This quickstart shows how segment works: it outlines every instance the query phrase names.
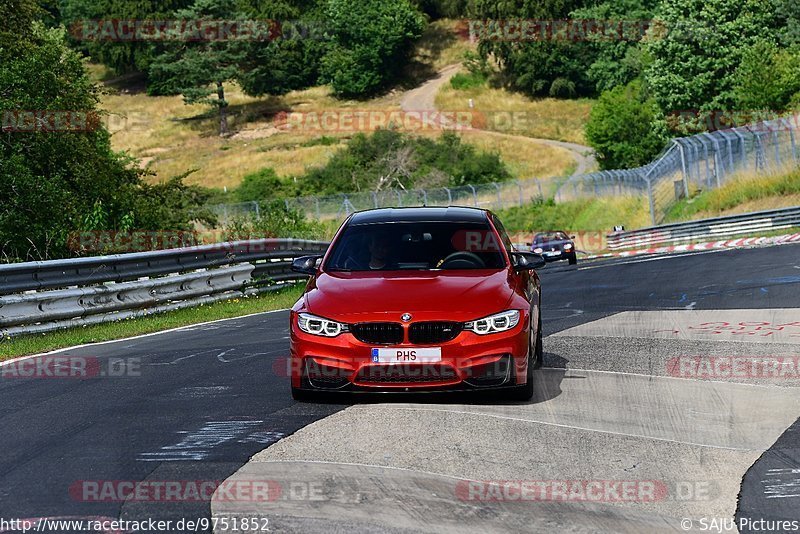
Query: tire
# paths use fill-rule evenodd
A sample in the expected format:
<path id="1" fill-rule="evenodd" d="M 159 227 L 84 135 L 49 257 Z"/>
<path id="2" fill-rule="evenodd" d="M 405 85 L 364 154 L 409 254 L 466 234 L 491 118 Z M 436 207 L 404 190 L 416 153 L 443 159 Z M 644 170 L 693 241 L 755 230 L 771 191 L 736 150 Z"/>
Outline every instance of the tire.
<path id="1" fill-rule="evenodd" d="M 568 261 L 570 265 L 574 265 L 577 264 L 577 258 L 575 254 L 572 254 L 568 259 Z"/>
<path id="2" fill-rule="evenodd" d="M 291 386 L 291 393 L 292 397 L 295 401 L 302 402 L 312 402 L 314 399 L 314 393 L 298 388 Z"/>
<path id="3" fill-rule="evenodd" d="M 543 361 L 543 354 L 541 330 L 541 317 L 539 317 L 536 338 L 533 349 L 533 355 L 531 355 L 529 350 L 526 383 L 525 385 L 515 387 L 510 391 L 509 396 L 510 400 L 524 402 L 532 399 L 534 392 L 534 370 L 541 368 Z"/>

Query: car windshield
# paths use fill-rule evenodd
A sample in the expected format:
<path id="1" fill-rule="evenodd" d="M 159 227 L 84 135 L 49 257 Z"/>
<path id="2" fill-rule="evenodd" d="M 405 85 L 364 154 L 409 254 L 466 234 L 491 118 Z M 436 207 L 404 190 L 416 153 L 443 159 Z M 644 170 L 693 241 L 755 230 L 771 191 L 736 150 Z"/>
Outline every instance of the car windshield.
<path id="1" fill-rule="evenodd" d="M 554 241 L 569 240 L 565 233 L 561 232 L 552 232 L 550 233 L 545 233 L 537 234 L 534 239 L 534 243 L 545 243 L 550 241 Z"/>
<path id="2" fill-rule="evenodd" d="M 422 270 L 502 269 L 506 264 L 498 240 L 487 223 L 441 222 L 420 222 L 416 221 L 354 225 L 348 226 L 334 244 L 329 259 L 323 269 L 330 271 Z"/>

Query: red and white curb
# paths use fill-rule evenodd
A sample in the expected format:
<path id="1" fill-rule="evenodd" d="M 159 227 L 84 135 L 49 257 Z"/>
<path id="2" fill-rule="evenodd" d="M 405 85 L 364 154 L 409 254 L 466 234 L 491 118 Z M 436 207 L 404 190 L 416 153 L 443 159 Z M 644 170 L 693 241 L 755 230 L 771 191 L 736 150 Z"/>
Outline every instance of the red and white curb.
<path id="1" fill-rule="evenodd" d="M 743 238 L 731 240 L 668 246 L 628 251 L 617 252 L 595 255 L 586 256 L 586 259 L 594 259 L 614 257 L 627 257 L 641 255 L 659 254 L 707 250 L 725 248 L 741 248 L 754 246 L 775 245 L 789 243 L 800 243 L 800 233 L 769 237 L 757 237 Z"/>

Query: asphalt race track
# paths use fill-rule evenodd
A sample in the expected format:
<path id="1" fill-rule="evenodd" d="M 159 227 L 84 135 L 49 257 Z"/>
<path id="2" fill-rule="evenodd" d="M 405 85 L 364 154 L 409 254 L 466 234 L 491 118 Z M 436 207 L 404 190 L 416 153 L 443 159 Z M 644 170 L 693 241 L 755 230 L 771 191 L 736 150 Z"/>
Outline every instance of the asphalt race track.
<path id="1" fill-rule="evenodd" d="M 625 532 L 706 531 L 704 520 L 800 519 L 800 371 L 778 366 L 763 373 L 728 373 L 720 362 L 789 361 L 800 354 L 800 244 L 550 266 L 542 270 L 545 367 L 538 375 L 535 400 L 522 404 L 478 397 L 388 397 L 342 400 L 353 404 L 297 404 L 290 399 L 286 374 L 287 312 L 277 312 L 189 327 L 171 332 L 63 351 L 58 356 L 127 362 L 130 372 L 87 379 L 0 377 L 3 433 L 0 437 L 0 518 L 119 517 L 130 520 L 196 518 L 265 516 L 272 532 L 506 532 L 510 531 Z M 132 481 L 222 481 L 265 480 L 282 491 L 267 502 L 218 498 L 212 503 L 203 500 L 127 499 L 85 491 L 93 483 Z M 550 488 L 546 499 L 491 493 L 498 486 L 519 488 L 527 482 Z M 569 496 L 551 488 L 584 488 L 606 486 L 600 497 Z M 633 489 L 620 497 L 613 489 L 623 481 Z"/>

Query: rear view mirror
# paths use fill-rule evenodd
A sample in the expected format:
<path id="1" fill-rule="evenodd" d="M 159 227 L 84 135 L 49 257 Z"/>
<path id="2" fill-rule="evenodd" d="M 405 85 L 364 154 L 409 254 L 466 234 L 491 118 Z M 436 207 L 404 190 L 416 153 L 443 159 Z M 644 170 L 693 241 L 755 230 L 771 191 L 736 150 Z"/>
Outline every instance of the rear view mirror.
<path id="1" fill-rule="evenodd" d="M 532 270 L 541 268 L 546 264 L 545 259 L 541 255 L 530 252 L 517 252 L 512 255 L 512 259 L 514 270 L 518 272 L 526 270 Z"/>
<path id="2" fill-rule="evenodd" d="M 304 274 L 315 275 L 317 271 L 317 261 L 323 256 L 317 255 L 311 255 L 309 256 L 304 256 L 294 259 L 291 266 L 292 271 Z"/>

